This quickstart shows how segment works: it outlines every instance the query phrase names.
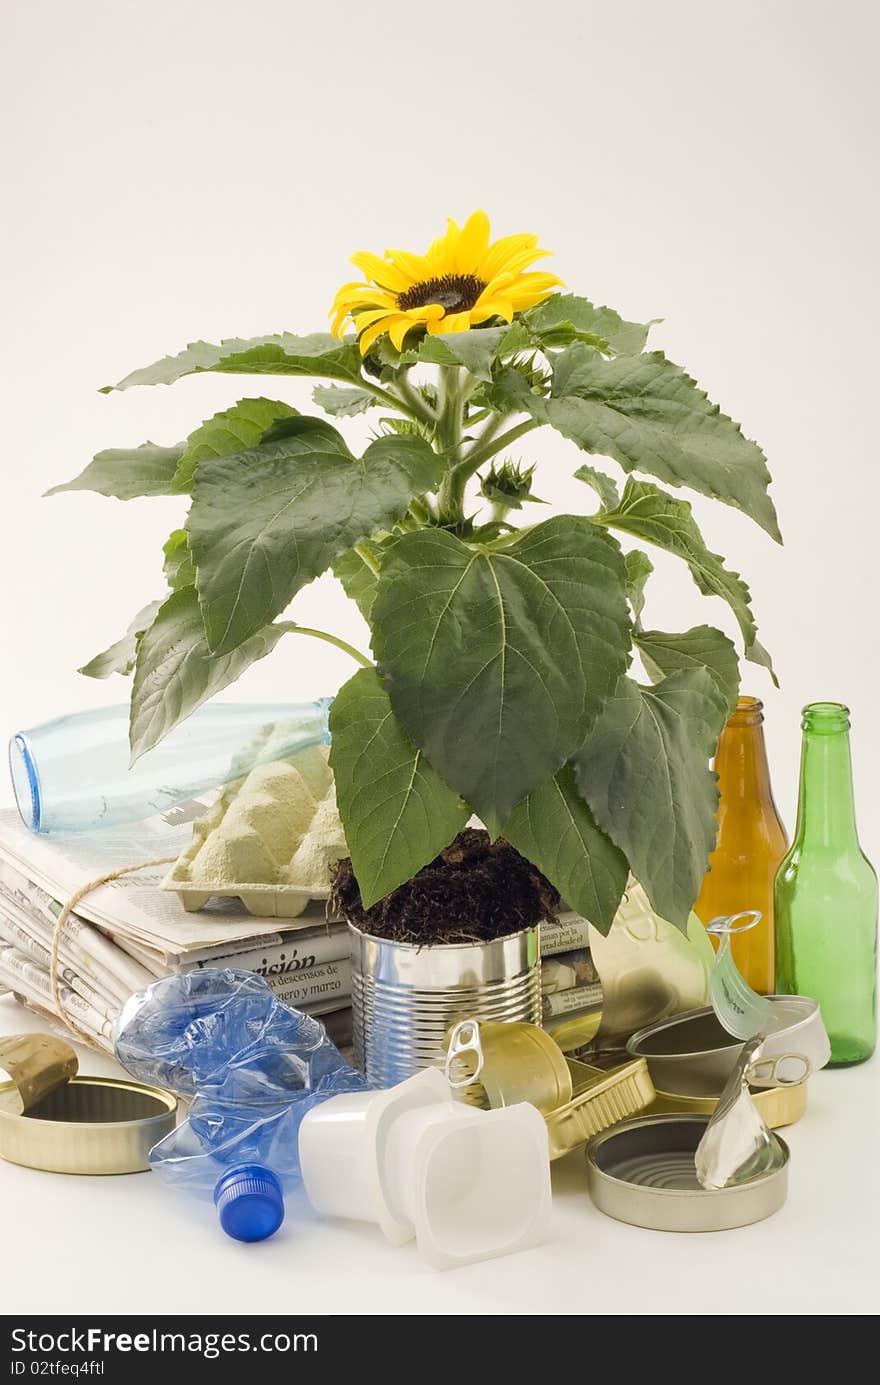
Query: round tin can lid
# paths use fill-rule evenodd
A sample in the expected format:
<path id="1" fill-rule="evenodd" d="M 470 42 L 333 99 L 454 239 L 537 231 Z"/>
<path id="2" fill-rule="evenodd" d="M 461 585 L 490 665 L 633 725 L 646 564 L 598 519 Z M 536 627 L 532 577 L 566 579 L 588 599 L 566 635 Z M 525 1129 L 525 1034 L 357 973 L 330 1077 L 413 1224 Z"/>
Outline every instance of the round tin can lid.
<path id="1" fill-rule="evenodd" d="M 770 1216 L 784 1204 L 787 1193 L 789 1150 L 777 1135 L 783 1156 L 781 1166 L 752 1180 L 717 1190 L 702 1189 L 697 1179 L 693 1156 L 709 1119 L 706 1115 L 650 1115 L 620 1124 L 596 1136 L 587 1147 L 586 1155 L 589 1191 L 597 1207 L 606 1214 L 624 1222 L 650 1229 L 685 1232 L 715 1231 L 742 1227 Z"/>
<path id="2" fill-rule="evenodd" d="M 0 1156 L 10 1162 L 48 1171 L 76 1174 L 117 1174 L 149 1170 L 149 1150 L 175 1127 L 178 1099 L 165 1090 L 124 1079 L 78 1076 L 58 1085 L 24 1113 L 9 1108 L 17 1092 L 13 1082 L 0 1084 Z"/>

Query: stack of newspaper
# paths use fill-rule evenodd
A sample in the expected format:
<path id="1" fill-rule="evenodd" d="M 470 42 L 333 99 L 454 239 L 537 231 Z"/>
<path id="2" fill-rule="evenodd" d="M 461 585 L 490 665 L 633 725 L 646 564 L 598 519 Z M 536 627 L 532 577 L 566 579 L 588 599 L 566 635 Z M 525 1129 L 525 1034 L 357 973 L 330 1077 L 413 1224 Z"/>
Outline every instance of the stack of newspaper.
<path id="1" fill-rule="evenodd" d="M 351 982 L 348 931 L 343 923 L 328 923 L 320 902 L 296 919 L 255 918 L 236 901 L 226 901 L 194 914 L 185 912 L 177 895 L 158 888 L 169 867 L 161 865 L 127 874 L 86 894 L 64 925 L 59 952 L 59 992 L 65 1015 L 99 1047 L 111 1051 L 113 1023 L 124 1001 L 160 976 L 196 967 L 233 966 L 263 975 L 277 996 L 293 1006 L 321 1016 L 337 1044 L 349 1043 Z M 0 991 L 10 990 L 32 1009 L 57 1015 L 49 969 L 53 934 L 63 904 L 84 885 L 107 873 L 143 862 L 177 855 L 190 839 L 192 819 L 207 805 L 193 802 L 188 811 L 99 833 L 41 836 L 27 831 L 14 811 L 0 811 Z"/>
<path id="2" fill-rule="evenodd" d="M 541 924 L 542 984 L 543 1027 L 557 1036 L 588 1016 L 597 1016 L 601 1010 L 603 994 L 597 971 L 591 956 L 588 921 L 574 911 L 560 912 L 556 922 Z"/>

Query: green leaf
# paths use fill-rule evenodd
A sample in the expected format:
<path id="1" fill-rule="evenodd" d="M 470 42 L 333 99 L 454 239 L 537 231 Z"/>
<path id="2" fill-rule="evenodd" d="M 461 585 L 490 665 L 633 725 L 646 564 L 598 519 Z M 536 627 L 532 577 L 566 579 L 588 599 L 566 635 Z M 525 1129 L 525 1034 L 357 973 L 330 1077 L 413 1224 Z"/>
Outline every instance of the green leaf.
<path id="1" fill-rule="evenodd" d="M 504 826 L 503 834 L 508 841 L 550 879 L 568 904 L 585 917 L 605 935 L 609 931 L 627 883 L 629 867 L 625 856 L 599 828 L 577 788 L 572 767 L 566 764 L 556 775 L 537 787 L 517 807 Z"/>
<path id="2" fill-rule="evenodd" d="M 206 642 L 200 609 L 194 587 L 174 591 L 159 608 L 152 623 L 139 640 L 131 700 L 130 741 L 133 761 L 157 744 L 170 730 L 214 694 L 231 684 L 253 663 L 271 652 L 282 635 L 295 629 L 293 625 L 280 623 L 262 629 L 228 655 L 212 657 Z"/>
<path id="3" fill-rule="evenodd" d="M 130 674 L 134 666 L 139 639 L 152 622 L 162 603 L 161 601 L 154 601 L 142 608 L 133 619 L 124 636 L 102 652 L 95 656 L 85 665 L 78 670 L 82 675 L 98 679 L 104 679 L 115 673 L 126 675 Z"/>
<path id="4" fill-rule="evenodd" d="M 555 357 L 551 395 L 547 399 L 519 386 L 508 369 L 493 385 L 494 392 L 570 438 L 588 452 L 613 457 L 627 472 L 644 471 L 676 486 L 686 486 L 744 511 L 774 538 L 781 541 L 774 507 L 766 491 L 771 479 L 760 446 L 744 437 L 738 425 L 721 411 L 680 367 L 658 352 L 606 360 L 587 345 L 574 345 Z"/>
<path id="5" fill-rule="evenodd" d="M 627 575 L 626 582 L 626 592 L 636 621 L 640 620 L 644 607 L 644 588 L 654 569 L 650 559 L 640 550 L 633 550 L 625 554 L 625 559 Z"/>
<path id="6" fill-rule="evenodd" d="M 377 406 L 378 402 L 372 394 L 363 389 L 348 389 L 335 386 L 316 386 L 312 393 L 313 400 L 321 409 L 335 417 L 349 417 L 359 415 Z"/>
<path id="7" fill-rule="evenodd" d="M 630 479 L 626 484 L 620 504 L 616 509 L 599 513 L 592 518 L 597 522 L 628 533 L 683 558 L 701 592 L 706 595 L 717 595 L 727 602 L 735 615 L 743 636 L 746 658 L 767 667 L 776 682 L 769 656 L 756 639 L 757 628 L 751 608 L 749 588 L 741 576 L 725 567 L 723 558 L 708 549 L 693 516 L 690 503 L 673 497 L 651 483 Z"/>
<path id="8" fill-rule="evenodd" d="M 494 831 L 521 799 L 557 770 L 579 746 L 626 663 L 630 640 L 624 591 L 625 569 L 618 545 L 594 544 L 589 535 L 601 532 L 584 517 L 558 516 L 528 530 L 501 551 L 474 550 L 447 531 L 431 529 L 402 536 L 386 552 L 372 613 L 373 644 L 396 715 L 436 769 Z"/>
<path id="9" fill-rule="evenodd" d="M 229 409 L 219 412 L 204 422 L 189 436 L 174 477 L 173 488 L 177 493 L 189 493 L 196 467 L 204 460 L 241 452 L 252 448 L 262 441 L 268 429 L 281 418 L 298 416 L 298 411 L 285 403 L 260 397 L 242 399 Z"/>
<path id="10" fill-rule="evenodd" d="M 583 463 L 574 473 L 575 477 L 593 488 L 599 497 L 602 506 L 608 509 L 614 509 L 620 502 L 619 492 L 616 484 L 612 479 L 598 469 Z"/>
<path id="11" fill-rule="evenodd" d="M 725 718 L 713 677 L 707 669 L 698 668 L 674 673 L 652 688 L 645 688 L 623 676 L 579 753 L 573 757 L 577 784 L 602 829 L 621 850 L 660 915 L 683 929 L 707 868 L 708 857 L 715 845 L 717 791 L 709 763 Z"/>
<path id="12" fill-rule="evenodd" d="M 229 652 L 270 622 L 302 587 L 326 570 L 341 554 L 377 530 L 391 527 L 405 512 L 412 496 L 436 487 L 445 463 L 422 438 L 385 436 L 373 442 L 358 461 L 353 457 L 340 434 L 327 422 L 305 417 L 282 421 L 289 435 L 242 453 L 201 463 L 194 479 L 193 501 L 187 525 L 209 645 L 214 652 Z"/>
<path id="13" fill-rule="evenodd" d="M 169 537 L 163 547 L 164 561 L 163 570 L 169 589 L 174 590 L 195 585 L 195 571 L 188 548 L 186 529 L 176 529 Z"/>
<path id="14" fill-rule="evenodd" d="M 611 308 L 594 306 L 589 300 L 572 294 L 559 294 L 551 297 L 543 304 L 524 315 L 530 331 L 549 347 L 567 346 L 576 341 L 585 342 L 608 354 L 622 355 L 640 353 L 645 346 L 649 329 L 657 320 L 644 324 L 628 322 Z"/>
<path id="15" fill-rule="evenodd" d="M 172 482 L 178 462 L 184 451 L 184 444 L 166 448 L 147 442 L 134 449 L 110 449 L 98 453 L 80 475 L 69 482 L 55 486 L 44 493 L 46 497 L 70 491 L 88 491 L 123 500 L 146 496 L 173 494 Z"/>
<path id="16" fill-rule="evenodd" d="M 467 822 L 471 811 L 430 766 L 423 753 L 411 742 L 392 711 L 388 696 L 375 669 L 364 669 L 355 674 L 338 693 L 330 708 L 331 758 L 340 813 L 364 908 L 368 908 L 410 878 L 444 849 Z"/>
<path id="17" fill-rule="evenodd" d="M 364 619 L 369 622 L 373 603 L 378 583 L 378 577 L 355 550 L 351 549 L 339 557 L 333 564 L 333 573 L 342 584 L 349 598 L 355 601 Z M 390 537 L 380 541 L 369 539 L 363 540 L 359 546 L 367 551 L 377 564 L 381 564 L 384 548 L 394 540 Z"/>
<path id="18" fill-rule="evenodd" d="M 320 333 L 302 337 L 285 333 L 249 339 L 226 339 L 217 344 L 196 341 L 176 355 L 163 358 L 149 366 L 132 372 L 117 384 L 103 387 L 101 392 L 106 393 L 139 385 L 172 384 L 182 377 L 203 372 L 300 376 L 319 376 L 359 383 L 361 379 L 359 350 L 355 344 L 339 342 L 329 334 Z"/>
<path id="19" fill-rule="evenodd" d="M 428 363 L 444 366 L 462 366 L 479 379 L 488 381 L 492 378 L 491 365 L 494 359 L 505 350 L 512 351 L 520 348 L 529 339 L 516 326 L 502 326 L 478 328 L 467 331 L 442 335 L 426 335 L 416 348 L 407 348 L 401 355 L 400 360 L 403 365 Z"/>
<path id="20" fill-rule="evenodd" d="M 734 645 L 722 632 L 713 627 L 703 625 L 679 634 L 653 630 L 636 632 L 634 638 L 649 676 L 656 681 L 678 671 L 705 668 L 715 685 L 725 719 L 731 715 L 736 705 L 740 679 L 738 659 Z"/>

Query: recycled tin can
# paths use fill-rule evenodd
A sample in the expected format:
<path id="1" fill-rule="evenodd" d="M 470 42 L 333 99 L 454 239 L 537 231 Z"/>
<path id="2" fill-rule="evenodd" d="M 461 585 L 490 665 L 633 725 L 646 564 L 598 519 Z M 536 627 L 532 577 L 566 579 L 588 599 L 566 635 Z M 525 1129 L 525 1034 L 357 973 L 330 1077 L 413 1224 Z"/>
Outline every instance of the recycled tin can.
<path id="1" fill-rule="evenodd" d="M 751 1180 L 719 1189 L 702 1189 L 697 1179 L 693 1157 L 710 1117 L 699 1115 L 663 1115 L 642 1117 L 614 1127 L 594 1137 L 586 1151 L 588 1186 L 594 1202 L 602 1212 L 620 1221 L 648 1229 L 681 1232 L 719 1231 L 745 1226 L 768 1217 L 781 1208 L 787 1196 L 789 1152 L 784 1142 L 776 1135 L 783 1156 L 780 1166 Z"/>
<path id="2" fill-rule="evenodd" d="M 694 1097 L 714 1096 L 720 1093 L 741 1052 L 743 1041 L 732 1036 L 724 1029 L 711 1007 L 702 1007 L 661 1020 L 634 1033 L 627 1042 L 626 1049 L 632 1056 L 645 1058 L 656 1090 Z"/>
<path id="3" fill-rule="evenodd" d="M 773 1088 L 750 1088 L 751 1100 L 767 1126 L 772 1130 L 796 1123 L 805 1113 L 807 1102 L 807 1081 L 796 1084 Z M 717 1106 L 720 1095 L 720 1089 L 717 1095 L 695 1097 L 657 1090 L 655 1099 L 650 1106 L 649 1114 L 712 1114 Z"/>
<path id="4" fill-rule="evenodd" d="M 416 945 L 387 940 L 364 933 L 349 924 L 352 944 L 352 1003 L 354 1059 L 357 1067 L 378 1087 L 388 1087 L 406 1079 L 423 1068 L 445 1064 L 444 1039 L 448 1030 L 460 1020 L 521 1021 L 539 1025 L 541 1012 L 539 928 L 531 927 L 491 941 L 468 944 Z"/>
<path id="5" fill-rule="evenodd" d="M 149 1170 L 149 1150 L 175 1127 L 177 1099 L 164 1090 L 131 1081 L 97 1077 L 76 1076 L 60 1085 L 23 1113 L 11 1108 L 10 1098 L 16 1094 L 13 1082 L 0 1085 L 0 1157 L 10 1162 L 44 1170 L 72 1174 L 122 1174 Z"/>
<path id="6" fill-rule="evenodd" d="M 567 1061 L 573 1082 L 573 1097 L 545 1116 L 548 1129 L 550 1161 L 558 1159 L 578 1148 L 599 1132 L 627 1119 L 651 1104 L 655 1094 L 645 1061 L 640 1059 L 608 1072 L 571 1060 Z"/>

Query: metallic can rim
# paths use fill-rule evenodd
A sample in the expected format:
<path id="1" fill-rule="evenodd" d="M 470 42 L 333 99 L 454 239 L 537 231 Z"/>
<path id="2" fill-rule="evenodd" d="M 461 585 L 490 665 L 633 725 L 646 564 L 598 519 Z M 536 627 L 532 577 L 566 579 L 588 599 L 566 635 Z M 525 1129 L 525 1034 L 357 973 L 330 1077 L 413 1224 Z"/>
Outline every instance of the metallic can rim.
<path id="1" fill-rule="evenodd" d="M 88 1089 L 106 1094 L 110 1101 L 116 1093 L 148 1099 L 158 1107 L 151 1114 L 115 1120 L 84 1120 L 43 1118 L 0 1109 L 0 1157 L 10 1162 L 46 1171 L 73 1174 L 116 1174 L 148 1171 L 150 1148 L 174 1128 L 178 1105 L 176 1097 L 166 1090 L 129 1080 L 78 1075 L 65 1084 L 63 1091 L 69 1095 Z M 12 1082 L 0 1085 L 0 1095 L 13 1088 Z"/>
<path id="2" fill-rule="evenodd" d="M 647 1229 L 683 1232 L 704 1232 L 737 1228 L 765 1218 L 781 1208 L 786 1198 L 790 1151 L 784 1140 L 776 1135 L 783 1154 L 782 1166 L 747 1182 L 722 1189 L 681 1189 L 650 1186 L 630 1182 L 600 1168 L 596 1156 L 603 1147 L 633 1131 L 686 1125 L 705 1127 L 710 1117 L 697 1114 L 664 1114 L 655 1116 L 647 1115 L 624 1122 L 598 1134 L 588 1144 L 585 1155 L 589 1191 L 598 1209 L 616 1219 Z"/>

